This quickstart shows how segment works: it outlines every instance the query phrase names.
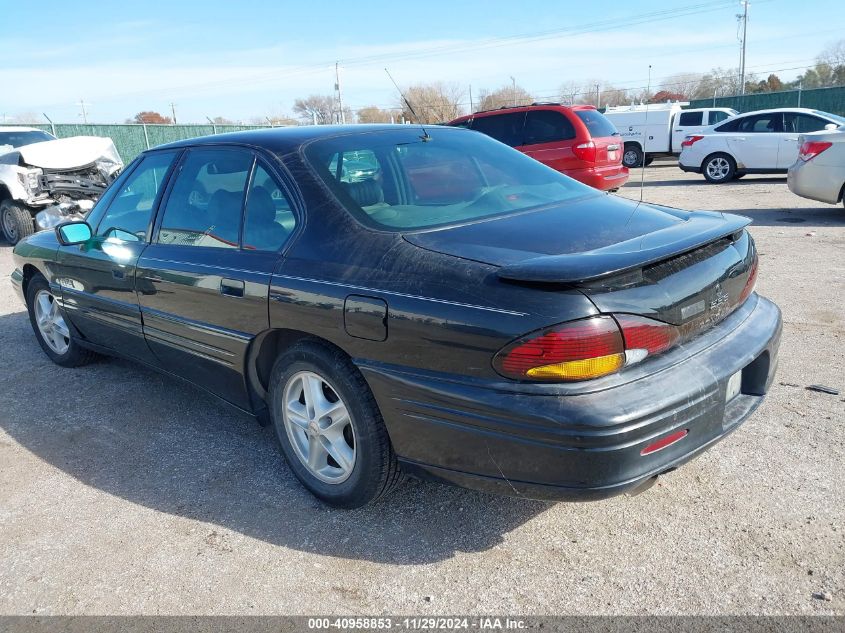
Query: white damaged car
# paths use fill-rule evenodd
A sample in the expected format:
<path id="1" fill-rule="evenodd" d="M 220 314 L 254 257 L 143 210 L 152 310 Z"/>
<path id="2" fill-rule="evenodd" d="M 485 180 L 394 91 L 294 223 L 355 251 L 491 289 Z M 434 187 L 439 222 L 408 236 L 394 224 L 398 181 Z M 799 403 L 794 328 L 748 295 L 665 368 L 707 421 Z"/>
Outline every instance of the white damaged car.
<path id="1" fill-rule="evenodd" d="M 106 188 L 123 168 L 123 163 L 111 139 L 102 137 L 84 136 L 58 139 L 38 128 L 12 127 L 0 127 L 0 227 L 7 241 L 13 244 L 37 230 L 50 228 L 90 209 Z"/>

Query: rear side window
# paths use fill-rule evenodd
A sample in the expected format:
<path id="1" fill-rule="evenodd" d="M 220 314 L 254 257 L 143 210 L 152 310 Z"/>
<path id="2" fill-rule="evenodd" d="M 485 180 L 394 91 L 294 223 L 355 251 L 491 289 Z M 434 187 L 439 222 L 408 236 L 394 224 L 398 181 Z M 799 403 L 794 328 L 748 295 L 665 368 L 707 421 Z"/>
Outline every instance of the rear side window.
<path id="1" fill-rule="evenodd" d="M 99 222 L 96 234 L 103 237 L 116 237 L 126 241 L 138 241 L 145 240 L 155 202 L 160 193 L 177 152 L 158 152 L 144 157 L 139 164 L 126 179 L 116 184 L 118 188 L 114 193 L 111 202 Z"/>
<path id="2" fill-rule="evenodd" d="M 230 248 L 238 248 L 242 213 L 246 188 L 253 162 L 253 156 L 250 152 L 216 149 L 191 150 L 181 164 L 173 186 L 165 206 L 158 236 L 158 243 L 188 246 Z"/>
<path id="3" fill-rule="evenodd" d="M 736 131 L 743 133 L 776 133 L 782 131 L 782 114 L 778 112 L 771 113 L 745 117 L 739 120 Z"/>
<path id="4" fill-rule="evenodd" d="M 586 126 L 592 138 L 608 137 L 619 134 L 613 124 L 601 113 L 596 110 L 575 110 L 575 114 L 579 117 Z"/>
<path id="5" fill-rule="evenodd" d="M 678 124 L 682 126 L 698 126 L 702 125 L 703 119 L 703 112 L 682 112 L 679 116 Z"/>
<path id="6" fill-rule="evenodd" d="M 524 135 L 524 145 L 529 145 L 574 139 L 576 135 L 574 127 L 567 117 L 559 112 L 551 110 L 532 110 L 527 113 L 525 122 Z"/>
<path id="7" fill-rule="evenodd" d="M 296 222 L 290 203 L 283 189 L 277 182 L 261 165 L 257 165 L 248 193 L 243 234 L 243 248 L 247 250 L 276 251 L 284 244 L 293 232 Z"/>
<path id="8" fill-rule="evenodd" d="M 525 118 L 525 112 L 519 112 L 479 117 L 474 119 L 471 126 L 472 129 L 483 133 L 507 145 L 513 147 L 522 145 L 523 141 L 523 126 Z"/>

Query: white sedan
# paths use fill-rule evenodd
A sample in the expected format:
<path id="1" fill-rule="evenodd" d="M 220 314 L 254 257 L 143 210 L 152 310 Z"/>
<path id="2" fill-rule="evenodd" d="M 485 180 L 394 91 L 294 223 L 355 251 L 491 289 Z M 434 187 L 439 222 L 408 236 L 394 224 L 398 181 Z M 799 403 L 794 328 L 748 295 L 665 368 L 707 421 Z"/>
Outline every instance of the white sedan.
<path id="1" fill-rule="evenodd" d="M 845 123 L 845 118 L 825 112 L 804 108 L 780 108 L 745 113 L 686 137 L 682 144 L 679 166 L 684 171 L 700 173 L 711 183 L 725 183 L 748 173 L 786 173 L 788 169 L 798 158 L 799 147 L 798 138 L 800 134 L 836 128 Z"/>
<path id="2" fill-rule="evenodd" d="M 799 196 L 833 204 L 842 200 L 845 192 L 845 125 L 834 131 L 825 131 L 799 136 L 801 146 L 798 160 L 788 169 L 788 188 Z"/>

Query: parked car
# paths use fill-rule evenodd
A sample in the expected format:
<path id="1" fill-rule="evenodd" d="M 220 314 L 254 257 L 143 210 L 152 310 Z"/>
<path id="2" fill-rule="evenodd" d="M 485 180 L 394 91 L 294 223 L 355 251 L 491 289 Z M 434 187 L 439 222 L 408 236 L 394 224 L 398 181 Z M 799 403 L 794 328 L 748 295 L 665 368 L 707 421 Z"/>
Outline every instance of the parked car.
<path id="1" fill-rule="evenodd" d="M 707 108 L 683 109 L 689 102 L 670 102 L 657 104 L 644 104 L 625 106 L 609 106 L 603 114 L 619 131 L 624 142 L 623 165 L 632 168 L 650 164 L 654 158 L 679 155 L 681 151 L 681 144 L 686 137 L 703 129 L 738 114 L 736 110 L 725 108 Z"/>
<path id="2" fill-rule="evenodd" d="M 528 155 L 562 173 L 597 189 L 615 191 L 628 180 L 628 170 L 622 164 L 622 144 L 617 129 L 593 106 L 563 106 L 559 104 L 535 104 L 530 106 L 507 108 L 476 113 L 453 120 L 447 125 L 469 128 L 483 133 Z"/>
<path id="3" fill-rule="evenodd" d="M 238 408 L 272 424 L 291 470 L 312 493 L 331 504 L 354 508 L 385 495 L 408 473 L 478 489 L 549 499 L 596 499 L 639 489 L 731 433 L 760 404 L 774 377 L 781 326 L 778 307 L 754 293 L 758 257 L 744 217 L 653 206 L 601 194 L 482 134 L 446 126 L 309 126 L 236 133 L 178 142 L 143 152 L 112 185 L 85 218 L 23 239 L 14 249 L 13 283 L 27 305 L 35 337 L 48 357 L 61 366 L 81 366 L 96 352 L 123 356 L 192 382 Z M 374 178 L 354 180 L 342 166 L 347 158 L 375 166 Z M 207 203 L 192 203 L 198 183 L 209 195 Z"/>
<path id="4" fill-rule="evenodd" d="M 845 206 L 845 124 L 836 130 L 811 133 L 799 136 L 800 147 L 798 160 L 789 168 L 787 182 L 790 190 L 799 196 L 832 204 L 842 201 Z"/>
<path id="5" fill-rule="evenodd" d="M 104 137 L 82 136 L 60 139 L 35 128 L 13 127 L 0 127 L 0 228 L 6 240 L 12 244 L 40 229 L 49 228 L 64 220 L 89 210 L 124 165 L 112 141 Z"/>
<path id="6" fill-rule="evenodd" d="M 776 174 L 785 173 L 798 157 L 798 135 L 825 129 L 829 126 L 836 127 L 845 123 L 845 118 L 821 111 L 803 108 L 780 108 L 746 113 L 687 137 L 683 142 L 679 165 L 682 171 L 700 173 L 711 183 L 723 183 L 750 173 Z"/>

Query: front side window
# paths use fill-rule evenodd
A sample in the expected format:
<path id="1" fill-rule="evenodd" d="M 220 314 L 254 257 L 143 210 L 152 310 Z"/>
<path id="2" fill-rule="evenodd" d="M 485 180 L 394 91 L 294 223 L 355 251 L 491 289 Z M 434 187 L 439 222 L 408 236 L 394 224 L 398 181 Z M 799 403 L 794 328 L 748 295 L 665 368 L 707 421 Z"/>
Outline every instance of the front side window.
<path id="1" fill-rule="evenodd" d="M 539 144 L 574 139 L 576 135 L 574 127 L 567 117 L 559 112 L 551 110 L 532 110 L 527 113 L 525 122 L 524 141 L 525 145 Z"/>
<path id="2" fill-rule="evenodd" d="M 703 112 L 682 112 L 679 116 L 679 120 L 678 124 L 682 126 L 698 126 L 702 125 L 703 119 Z"/>
<path id="3" fill-rule="evenodd" d="M 187 246 L 230 248 L 238 248 L 242 213 L 247 185 L 254 158 L 250 152 L 224 149 L 192 149 L 180 164 L 174 184 L 166 202 L 158 235 L 158 243 Z"/>
<path id="4" fill-rule="evenodd" d="M 495 139 L 500 142 L 513 147 L 522 145 L 523 141 L 523 126 L 525 118 L 525 112 L 500 114 L 478 117 L 472 120 L 471 128 Z"/>
<path id="5" fill-rule="evenodd" d="M 809 115 L 797 113 L 784 113 L 784 131 L 788 133 L 809 133 L 824 130 L 829 121 Z"/>
<path id="6" fill-rule="evenodd" d="M 726 112 L 720 111 L 709 111 L 709 124 L 713 125 L 722 121 L 728 118 L 733 115 Z"/>
<path id="7" fill-rule="evenodd" d="M 111 198 L 111 202 L 99 222 L 96 234 L 103 237 L 117 237 L 126 241 L 140 241 L 145 239 L 155 203 L 160 194 L 168 172 L 178 152 L 158 152 L 145 156 L 140 163 L 125 180 L 116 183 L 119 188 Z"/>
<path id="8" fill-rule="evenodd" d="M 243 248 L 247 250 L 278 251 L 293 232 L 296 222 L 289 200 L 284 190 L 270 174 L 260 164 L 255 167 L 254 175 L 248 192 L 245 213 L 243 236 Z"/>
<path id="9" fill-rule="evenodd" d="M 518 151 L 508 148 L 484 135 L 455 129 L 429 129 L 426 133 L 418 126 L 398 131 L 346 135 L 312 142 L 305 149 L 306 160 L 346 210 L 364 224 L 381 229 L 401 231 L 416 230 L 517 212 L 557 204 L 569 199 L 600 194 Z M 372 176 L 353 182 L 339 177 L 335 157 L 353 152 L 371 152 L 380 165 Z"/>
<path id="10" fill-rule="evenodd" d="M 22 131 L 0 132 L 0 146 L 10 146 L 13 148 L 21 147 L 27 145 L 46 141 L 57 140 L 54 136 L 45 132 L 36 130 L 26 130 Z"/>

